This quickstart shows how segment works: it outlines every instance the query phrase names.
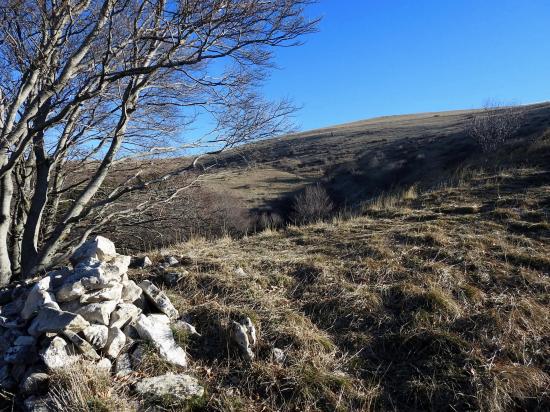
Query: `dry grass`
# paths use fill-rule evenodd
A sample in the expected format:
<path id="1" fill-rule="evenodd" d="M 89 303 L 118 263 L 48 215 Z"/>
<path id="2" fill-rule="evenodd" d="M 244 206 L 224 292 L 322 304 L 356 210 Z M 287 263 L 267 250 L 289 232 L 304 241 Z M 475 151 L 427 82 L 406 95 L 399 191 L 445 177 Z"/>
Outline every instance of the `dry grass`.
<path id="1" fill-rule="evenodd" d="M 549 288 L 550 257 L 548 220 L 550 204 L 550 173 L 538 168 L 515 168 L 495 174 L 481 173 L 462 174 L 455 183 L 424 194 L 409 190 L 367 207 L 364 216 L 281 230 L 272 230 L 236 241 L 226 238 L 212 243 L 200 238 L 163 252 L 181 256 L 189 273 L 169 294 L 180 311 L 186 314 L 202 336 L 184 336 L 193 369 L 207 388 L 206 410 L 328 411 L 341 410 L 547 410 L 550 406 L 548 359 L 550 355 Z M 254 361 L 248 363 L 228 341 L 228 324 L 245 316 L 251 317 L 258 328 L 259 340 Z M 283 364 L 274 363 L 271 351 L 273 346 L 284 350 L 287 358 Z M 234 272 L 239 266 L 247 273 L 245 277 Z M 135 276 L 153 276 L 136 271 Z"/>
<path id="2" fill-rule="evenodd" d="M 109 371 L 98 369 L 94 364 L 86 362 L 80 362 L 57 371 L 51 375 L 49 389 L 47 396 L 48 407 L 52 410 L 63 412 L 103 412 L 136 410 L 136 406 L 126 396 L 126 390 L 123 386 L 112 382 Z"/>

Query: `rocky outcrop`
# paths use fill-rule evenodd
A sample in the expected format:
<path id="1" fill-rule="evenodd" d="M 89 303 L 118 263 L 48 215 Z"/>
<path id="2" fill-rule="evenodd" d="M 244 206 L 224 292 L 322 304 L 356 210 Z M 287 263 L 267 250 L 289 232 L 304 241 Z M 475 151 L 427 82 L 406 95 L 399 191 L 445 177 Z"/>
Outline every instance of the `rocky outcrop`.
<path id="1" fill-rule="evenodd" d="M 40 279 L 11 285 L 0 291 L 0 390 L 18 391 L 27 398 L 28 403 L 38 405 L 38 387 L 43 387 L 51 372 L 71 365 L 85 359 L 120 376 L 133 373 L 129 354 L 140 340 L 150 342 L 165 360 L 180 367 L 187 366 L 187 357 L 184 349 L 178 346 L 172 334 L 171 323 L 176 322 L 191 333 L 198 333 L 193 326 L 182 321 L 178 321 L 179 315 L 167 295 L 147 279 L 137 284 L 128 278 L 127 274 L 130 258 L 116 253 L 115 246 L 106 238 L 98 236 L 81 245 L 70 259 L 73 267 L 50 272 Z M 164 375 L 138 382 L 136 388 L 139 393 L 161 395 L 168 392 L 180 399 L 203 395 L 203 388 L 189 375 Z M 168 264 L 178 264 L 171 259 Z"/>

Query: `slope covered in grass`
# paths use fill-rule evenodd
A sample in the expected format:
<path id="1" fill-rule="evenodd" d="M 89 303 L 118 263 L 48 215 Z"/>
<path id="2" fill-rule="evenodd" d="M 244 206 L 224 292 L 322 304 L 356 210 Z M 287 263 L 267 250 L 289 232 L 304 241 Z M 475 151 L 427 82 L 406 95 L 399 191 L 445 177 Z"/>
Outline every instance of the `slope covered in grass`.
<path id="1" fill-rule="evenodd" d="M 207 401 L 199 407 L 209 410 L 327 411 L 340 410 L 548 410 L 550 406 L 550 321 L 549 317 L 550 261 L 550 170 L 538 167 L 515 167 L 496 173 L 475 172 L 437 190 L 418 194 L 412 189 L 397 197 L 387 196 L 365 207 L 363 215 L 304 227 L 293 227 L 279 231 L 269 231 L 236 241 L 228 238 L 213 242 L 195 240 L 162 252 L 180 256 L 184 264 L 178 285 L 166 289 L 176 306 L 196 327 L 202 336 L 180 336 L 192 358 L 191 370 L 207 387 Z M 251 317 L 259 330 L 255 361 L 246 362 L 228 340 L 228 323 L 243 316 Z M 274 361 L 271 349 L 275 347 L 285 350 L 286 360 L 281 364 Z M 134 277 L 154 277 L 161 283 L 162 276 L 136 269 Z M 235 271 L 241 267 L 247 275 Z"/>

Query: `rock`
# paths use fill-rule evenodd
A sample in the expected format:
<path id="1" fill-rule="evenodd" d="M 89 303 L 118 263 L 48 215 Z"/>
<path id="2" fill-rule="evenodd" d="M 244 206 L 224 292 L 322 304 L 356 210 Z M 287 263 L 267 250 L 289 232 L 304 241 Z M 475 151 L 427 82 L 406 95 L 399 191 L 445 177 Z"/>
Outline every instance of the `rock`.
<path id="1" fill-rule="evenodd" d="M 83 334 L 87 341 L 99 349 L 103 349 L 106 345 L 108 340 L 108 336 L 109 330 L 107 326 L 103 325 L 91 325 L 83 330 Z"/>
<path id="2" fill-rule="evenodd" d="M 127 324 L 123 329 L 123 331 L 127 337 L 127 338 L 132 340 L 132 341 L 140 339 L 139 332 L 138 334 L 137 330 L 133 324 Z"/>
<path id="3" fill-rule="evenodd" d="M 18 298 L 14 298 L 9 304 L 3 305 L 0 309 L 0 316 L 8 318 L 18 317 L 22 310 L 25 305 L 26 298 L 19 296 Z"/>
<path id="4" fill-rule="evenodd" d="M 283 364 L 286 358 L 286 356 L 283 350 L 278 348 L 273 348 L 272 351 L 272 357 L 274 362 L 278 364 Z"/>
<path id="5" fill-rule="evenodd" d="M 163 265 L 167 267 L 170 267 L 175 266 L 179 264 L 179 260 L 173 256 L 166 256 L 164 259 Z"/>
<path id="6" fill-rule="evenodd" d="M 129 280 L 123 286 L 122 294 L 121 299 L 122 297 L 123 302 L 129 303 L 133 303 L 141 297 L 143 292 L 141 288 L 133 281 Z"/>
<path id="7" fill-rule="evenodd" d="M 139 286 L 147 297 L 156 308 L 160 311 L 166 315 L 171 319 L 175 319 L 179 316 L 178 312 L 172 304 L 166 294 L 159 289 L 149 281 L 145 280 L 140 283 Z"/>
<path id="8" fill-rule="evenodd" d="M 66 302 L 78 299 L 87 291 L 82 284 L 80 280 L 78 281 L 64 284 L 56 293 L 56 298 L 58 302 Z"/>
<path id="9" fill-rule="evenodd" d="M 116 359 L 115 366 L 115 376 L 120 377 L 122 377 L 132 373 L 133 372 L 130 357 L 127 353 L 123 353 Z"/>
<path id="10" fill-rule="evenodd" d="M 116 256 L 116 249 L 114 243 L 105 237 L 97 236 L 95 238 L 87 240 L 74 252 L 71 258 L 71 263 L 75 264 L 87 258 L 94 258 L 104 262 L 112 261 Z"/>
<path id="11" fill-rule="evenodd" d="M 77 333 L 81 331 L 90 324 L 80 315 L 55 309 L 51 308 L 43 308 L 32 322 L 28 330 L 29 334 L 36 337 L 46 333 L 60 333 L 68 330 Z"/>
<path id="12" fill-rule="evenodd" d="M 116 267 L 121 274 L 122 277 L 126 274 L 131 263 L 131 258 L 130 256 L 122 255 L 117 255 L 113 261 L 110 264 Z"/>
<path id="13" fill-rule="evenodd" d="M 66 341 L 60 337 L 56 336 L 51 341 L 40 353 L 41 358 L 49 370 L 54 370 L 71 365 L 78 361 L 81 357 L 74 355 L 70 355 L 68 352 L 68 345 Z"/>
<path id="14" fill-rule="evenodd" d="M 169 320 L 168 316 L 155 314 L 147 316 L 141 314 L 137 320 L 135 326 L 141 338 L 152 342 L 159 351 L 160 356 L 172 364 L 184 367 L 187 365 L 186 352 L 176 344 L 171 330 L 169 324 Z"/>
<path id="15" fill-rule="evenodd" d="M 24 412 L 48 412 L 51 410 L 48 404 L 48 397 L 38 397 L 33 395 L 24 400 L 23 409 Z"/>
<path id="16" fill-rule="evenodd" d="M 83 294 L 80 298 L 80 302 L 84 304 L 89 303 L 96 303 L 106 301 L 119 301 L 121 298 L 123 286 L 121 283 L 117 283 L 112 286 L 108 288 L 98 290 L 94 292 L 90 293 Z"/>
<path id="17" fill-rule="evenodd" d="M 0 316 L 0 327 L 7 329 L 13 329 L 22 327 L 25 323 L 23 320 L 18 318 L 14 319 L 10 319 L 6 317 L 2 316 Z"/>
<path id="18" fill-rule="evenodd" d="M 248 359 L 252 360 L 254 358 L 254 354 L 251 348 L 249 337 L 247 333 L 247 327 L 238 323 L 239 322 L 232 321 L 232 326 L 231 335 L 241 350 L 245 355 Z"/>
<path id="19" fill-rule="evenodd" d="M 141 313 L 141 310 L 134 305 L 130 303 L 123 303 L 118 305 L 116 310 L 111 314 L 110 325 L 112 327 L 124 328 L 127 324 L 131 323 L 136 320 Z"/>
<path id="20" fill-rule="evenodd" d="M 64 335 L 69 339 L 80 353 L 86 358 L 90 360 L 95 361 L 100 359 L 100 357 L 91 344 L 82 338 L 77 334 L 73 332 L 69 331 L 64 331 Z"/>
<path id="21" fill-rule="evenodd" d="M 104 370 L 110 373 L 110 372 L 112 368 L 112 363 L 109 359 L 105 358 L 102 358 L 101 360 L 97 362 L 96 367 L 101 370 Z"/>
<path id="22" fill-rule="evenodd" d="M 109 332 L 107 344 L 105 347 L 105 351 L 108 356 L 114 359 L 119 355 L 123 348 L 126 343 L 126 335 L 122 332 L 120 328 L 116 327 L 109 328 Z"/>
<path id="23" fill-rule="evenodd" d="M 246 277 L 247 275 L 243 268 L 239 267 L 234 270 L 234 274 L 240 277 Z"/>
<path id="24" fill-rule="evenodd" d="M 79 301 L 80 300 L 72 300 L 74 301 L 64 302 L 59 305 L 60 306 L 60 310 L 73 313 L 76 313 L 82 306 Z"/>
<path id="25" fill-rule="evenodd" d="M 135 349 L 133 351 L 130 356 L 131 363 L 133 368 L 136 369 L 142 364 L 145 358 L 146 352 L 147 350 L 145 345 L 137 345 Z"/>
<path id="26" fill-rule="evenodd" d="M 174 327 L 179 328 L 184 331 L 192 335 L 202 336 L 197 332 L 197 331 L 195 327 L 189 323 L 182 320 L 178 320 L 174 325 Z"/>
<path id="27" fill-rule="evenodd" d="M 31 364 L 35 362 L 37 358 L 36 341 L 35 337 L 29 336 L 19 336 L 14 342 L 10 348 L 4 353 L 4 361 L 8 363 L 17 364 Z"/>
<path id="28" fill-rule="evenodd" d="M 83 306 L 77 313 L 83 317 L 83 318 L 92 323 L 96 323 L 105 325 L 109 325 L 110 321 L 110 315 L 115 309 L 117 305 L 117 301 L 107 301 L 105 302 L 93 303 Z"/>
<path id="29" fill-rule="evenodd" d="M 0 305 L 4 305 L 8 303 L 12 300 L 12 290 L 8 288 L 2 288 L 4 289 L 0 289 Z"/>
<path id="30" fill-rule="evenodd" d="M 162 280 L 167 286 L 171 287 L 175 287 L 182 278 L 183 274 L 176 272 L 164 272 L 162 275 Z"/>
<path id="31" fill-rule="evenodd" d="M 20 392 L 24 395 L 29 395 L 47 391 L 47 387 L 49 380 L 49 375 L 44 372 L 37 372 L 32 370 L 26 373 L 21 382 L 19 386 Z"/>
<path id="32" fill-rule="evenodd" d="M 10 367 L 7 365 L 3 365 L 5 366 L 0 366 L 0 389 L 9 391 L 13 389 L 14 388 L 16 384 L 14 380 L 11 375 Z"/>
<path id="33" fill-rule="evenodd" d="M 131 264 L 130 266 L 134 268 L 144 268 L 152 266 L 152 262 L 148 256 L 145 256 L 141 257 L 136 257 L 132 259 Z"/>
<path id="34" fill-rule="evenodd" d="M 48 290 L 50 286 L 50 277 L 45 277 L 33 286 L 28 295 L 23 308 L 20 314 L 23 319 L 27 320 L 33 317 L 38 310 L 47 303 L 51 303 L 55 301 L 53 297 Z"/>
<path id="35" fill-rule="evenodd" d="M 257 342 L 256 331 L 256 329 L 254 325 L 249 317 L 246 317 L 243 323 L 243 324 L 246 328 L 248 337 L 249 337 L 249 341 L 251 346 L 255 346 Z"/>
<path id="36" fill-rule="evenodd" d="M 136 384 L 135 388 L 137 393 L 145 397 L 161 398 L 172 397 L 180 401 L 184 401 L 196 397 L 202 397 L 204 394 L 204 388 L 199 384 L 197 379 L 185 374 L 178 374 L 168 373 L 164 375 L 143 379 Z"/>

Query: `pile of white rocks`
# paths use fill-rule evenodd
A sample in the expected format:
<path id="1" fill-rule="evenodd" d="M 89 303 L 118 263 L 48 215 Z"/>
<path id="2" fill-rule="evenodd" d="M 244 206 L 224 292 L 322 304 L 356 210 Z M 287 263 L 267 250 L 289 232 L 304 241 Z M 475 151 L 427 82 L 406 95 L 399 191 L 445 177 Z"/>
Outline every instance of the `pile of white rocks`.
<path id="1" fill-rule="evenodd" d="M 127 273 L 130 257 L 117 254 L 113 242 L 103 237 L 99 236 L 84 243 L 71 258 L 72 267 L 53 271 L 41 278 L 32 282 L 14 284 L 0 291 L 0 389 L 17 392 L 27 397 L 35 394 L 46 387 L 51 372 L 85 359 L 120 376 L 131 374 L 135 365 L 131 362 L 138 358 L 143 349 L 139 342 L 147 341 L 154 345 L 160 356 L 168 362 L 184 368 L 187 364 L 186 353 L 174 340 L 171 325 L 175 323 L 194 331 L 192 326 L 178 319 L 179 315 L 167 296 L 148 279 L 138 284 L 128 278 Z M 145 379 L 136 384 L 136 389 L 143 394 L 160 390 L 172 393 L 181 393 L 183 397 L 202 396 L 203 389 L 194 378 L 187 375 L 168 375 Z"/>

